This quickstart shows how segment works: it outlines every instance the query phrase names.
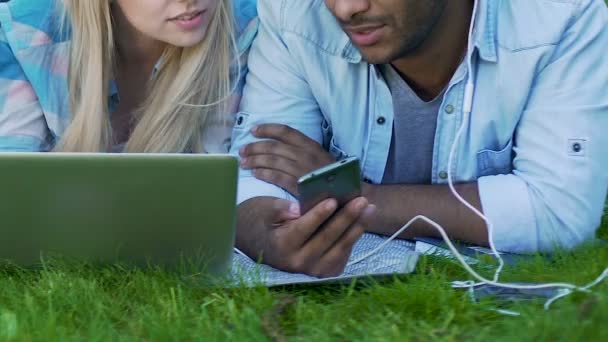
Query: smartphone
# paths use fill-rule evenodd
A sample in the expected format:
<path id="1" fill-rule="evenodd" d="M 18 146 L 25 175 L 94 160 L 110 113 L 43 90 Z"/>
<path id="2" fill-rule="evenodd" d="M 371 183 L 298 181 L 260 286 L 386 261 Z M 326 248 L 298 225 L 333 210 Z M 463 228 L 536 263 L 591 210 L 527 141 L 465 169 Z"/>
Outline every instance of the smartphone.
<path id="1" fill-rule="evenodd" d="M 360 164 L 359 159 L 355 157 L 351 157 L 339 161 L 314 171 L 299 178 L 298 183 L 298 198 L 300 205 L 301 213 L 304 214 L 325 199 L 332 198 L 336 199 L 340 208 L 352 200 L 361 196 Z"/>

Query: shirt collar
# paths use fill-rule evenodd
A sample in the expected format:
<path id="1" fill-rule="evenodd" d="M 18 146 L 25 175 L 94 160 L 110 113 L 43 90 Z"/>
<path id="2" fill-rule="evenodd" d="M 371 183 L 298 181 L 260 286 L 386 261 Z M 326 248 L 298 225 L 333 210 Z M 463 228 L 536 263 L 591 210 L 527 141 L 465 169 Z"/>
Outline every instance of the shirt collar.
<path id="1" fill-rule="evenodd" d="M 484 60 L 490 62 L 497 62 L 497 52 L 496 35 L 498 11 L 498 1 L 492 0 L 476 0 L 478 3 L 478 10 L 477 10 L 475 23 L 473 29 L 473 35 L 474 45 L 477 49 L 479 53 L 479 57 Z"/>

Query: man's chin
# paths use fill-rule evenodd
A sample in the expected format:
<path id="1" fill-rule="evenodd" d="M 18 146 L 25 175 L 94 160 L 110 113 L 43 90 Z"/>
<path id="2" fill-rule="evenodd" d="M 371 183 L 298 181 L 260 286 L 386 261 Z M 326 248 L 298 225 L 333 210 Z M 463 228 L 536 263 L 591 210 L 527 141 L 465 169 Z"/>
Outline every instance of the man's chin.
<path id="1" fill-rule="evenodd" d="M 364 49 L 358 48 L 358 49 L 361 54 L 363 60 L 370 64 L 387 64 L 391 62 L 390 56 L 385 53 L 381 53 L 376 51 L 370 51 L 373 49 Z"/>

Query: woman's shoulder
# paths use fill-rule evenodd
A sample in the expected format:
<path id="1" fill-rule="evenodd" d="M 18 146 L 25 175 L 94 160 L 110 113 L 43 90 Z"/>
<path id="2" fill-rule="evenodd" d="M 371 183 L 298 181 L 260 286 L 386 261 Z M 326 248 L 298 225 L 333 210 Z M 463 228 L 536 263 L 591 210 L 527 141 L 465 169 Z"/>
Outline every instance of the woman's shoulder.
<path id="1" fill-rule="evenodd" d="M 232 0 L 236 22 L 236 27 L 238 44 L 238 48 L 241 54 L 246 53 L 251 45 L 251 44 L 257 33 L 258 26 L 257 9 L 257 0 Z"/>
<path id="2" fill-rule="evenodd" d="M 240 33 L 246 30 L 249 25 L 253 21 L 257 18 L 257 0 L 232 0 L 233 5 L 234 9 L 234 14 L 237 24 L 237 31 Z"/>
<path id="3" fill-rule="evenodd" d="M 33 108 L 43 111 L 52 133 L 56 135 L 69 117 L 69 102 L 67 94 L 67 63 L 69 56 L 66 40 L 61 38 L 59 21 L 60 15 L 56 0 L 11 0 L 0 4 L 0 112 L 3 104 L 11 103 L 10 107 L 6 106 L 4 108 Z"/>
<path id="4" fill-rule="evenodd" d="M 10 37 L 9 41 L 14 44 L 13 48 L 23 49 L 28 47 L 54 43 L 62 41 L 62 39 L 59 10 L 57 0 L 9 0 L 8 2 L 0 3 L 0 25 L 5 34 Z"/>

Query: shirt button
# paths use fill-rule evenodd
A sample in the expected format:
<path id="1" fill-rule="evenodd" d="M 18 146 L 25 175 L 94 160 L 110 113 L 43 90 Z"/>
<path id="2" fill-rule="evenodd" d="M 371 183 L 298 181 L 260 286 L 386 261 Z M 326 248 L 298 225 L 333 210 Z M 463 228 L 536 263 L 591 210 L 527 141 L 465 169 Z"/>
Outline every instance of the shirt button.
<path id="1" fill-rule="evenodd" d="M 444 180 L 448 178 L 448 173 L 445 171 L 441 171 L 439 174 L 440 179 Z"/>
<path id="2" fill-rule="evenodd" d="M 579 143 L 574 143 L 572 146 L 572 148 L 573 152 L 577 153 L 581 152 L 582 148 L 582 145 Z"/>
<path id="3" fill-rule="evenodd" d="M 386 121 L 385 117 L 381 117 L 383 116 L 379 117 L 377 120 L 377 122 L 379 125 L 383 125 L 387 122 Z"/>
<path id="4" fill-rule="evenodd" d="M 445 112 L 448 114 L 453 114 L 455 109 L 453 105 L 450 104 L 445 107 Z"/>

